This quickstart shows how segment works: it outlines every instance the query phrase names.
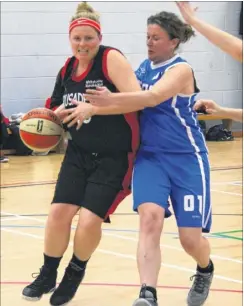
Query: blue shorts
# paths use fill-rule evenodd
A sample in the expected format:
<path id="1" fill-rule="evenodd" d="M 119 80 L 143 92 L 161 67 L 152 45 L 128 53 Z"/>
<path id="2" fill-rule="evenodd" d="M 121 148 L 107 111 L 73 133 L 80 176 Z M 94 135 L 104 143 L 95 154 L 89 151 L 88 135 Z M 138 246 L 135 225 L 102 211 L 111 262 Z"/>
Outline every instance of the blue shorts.
<path id="1" fill-rule="evenodd" d="M 211 227 L 212 219 L 212 214 L 210 200 L 210 168 L 207 153 L 180 154 L 164 153 L 155 153 L 143 151 L 139 151 L 137 157 L 135 164 L 132 183 L 133 191 L 134 211 L 137 211 L 139 205 L 150 202 L 160 205 L 167 210 L 168 209 L 167 202 L 170 196 L 172 205 L 175 215 L 178 227 L 191 227 L 202 228 L 202 232 L 209 232 Z"/>

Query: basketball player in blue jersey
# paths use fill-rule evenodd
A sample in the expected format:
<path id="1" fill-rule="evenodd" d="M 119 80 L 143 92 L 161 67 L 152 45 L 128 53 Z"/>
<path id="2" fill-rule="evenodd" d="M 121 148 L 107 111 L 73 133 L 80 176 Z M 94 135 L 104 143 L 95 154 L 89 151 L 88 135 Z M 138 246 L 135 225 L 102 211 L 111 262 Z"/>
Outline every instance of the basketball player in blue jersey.
<path id="1" fill-rule="evenodd" d="M 202 232 L 209 232 L 212 220 L 210 198 L 210 170 L 207 150 L 203 135 L 197 121 L 197 114 L 193 109 L 198 91 L 192 67 L 175 52 L 180 44 L 189 40 L 194 34 L 192 27 L 182 22 L 174 13 L 162 12 L 148 18 L 147 38 L 148 58 L 140 66 L 135 73 L 144 91 L 127 93 L 111 93 L 102 88 L 98 90 L 88 90 L 85 96 L 91 103 L 81 107 L 78 114 L 75 110 L 69 116 L 68 121 L 73 120 L 73 124 L 86 117 L 86 113 L 95 114 L 103 107 L 114 106 L 110 113 L 116 113 L 115 107 L 120 106 L 120 112 L 141 110 L 140 119 L 141 142 L 134 167 L 133 188 L 134 210 L 139 213 L 140 221 L 140 229 L 137 258 L 138 266 L 142 287 L 138 298 L 132 306 L 158 306 L 156 289 L 161 263 L 160 238 L 164 222 L 164 215 L 168 198 L 170 197 L 175 214 L 181 244 L 184 249 L 197 263 L 196 274 L 190 279 L 194 281 L 188 295 L 187 302 L 188 306 L 198 306 L 203 305 L 208 296 L 214 272 L 214 265 L 210 258 L 210 246 L 208 241 L 203 237 Z"/>
<path id="2" fill-rule="evenodd" d="M 74 296 L 85 274 L 87 263 L 100 242 L 101 236 L 101 226 L 115 210 L 119 204 L 130 192 L 131 178 L 134 158 L 139 142 L 139 125 L 136 112 L 125 115 L 87 117 L 81 129 L 77 130 L 76 127 L 67 127 L 70 137 L 66 153 L 60 170 L 52 203 L 47 222 L 45 232 L 44 263 L 37 278 L 23 290 L 23 298 L 34 301 L 38 300 L 46 293 L 53 292 L 49 303 L 54 306 L 66 305 Z M 141 90 L 133 70 L 125 58 L 118 50 L 100 45 L 102 37 L 99 17 L 89 5 L 83 3 L 78 6 L 77 11 L 69 26 L 69 37 L 73 54 L 59 72 L 51 99 L 51 106 L 60 117 L 62 110 L 73 108 L 72 99 L 76 99 L 84 104 L 85 100 L 83 96 L 87 89 L 99 86 L 107 86 L 111 92 Z M 69 244 L 72 220 L 79 210 L 79 216 L 74 237 L 74 252 L 58 287 L 56 289 L 57 272 L 61 259 Z M 106 107 L 101 110 L 101 115 L 106 111 Z M 100 303 L 94 300 L 94 306 Z"/>

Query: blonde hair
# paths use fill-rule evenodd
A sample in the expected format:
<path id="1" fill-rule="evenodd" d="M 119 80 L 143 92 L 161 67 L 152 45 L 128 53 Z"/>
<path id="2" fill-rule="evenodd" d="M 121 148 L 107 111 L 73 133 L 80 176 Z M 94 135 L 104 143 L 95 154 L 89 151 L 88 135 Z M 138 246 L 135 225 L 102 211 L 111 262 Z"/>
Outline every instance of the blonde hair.
<path id="1" fill-rule="evenodd" d="M 72 17 L 71 22 L 79 18 L 87 18 L 95 21 L 99 23 L 100 25 L 100 17 L 99 13 L 94 10 L 87 2 L 83 2 L 79 4 L 76 10 L 76 14 Z"/>

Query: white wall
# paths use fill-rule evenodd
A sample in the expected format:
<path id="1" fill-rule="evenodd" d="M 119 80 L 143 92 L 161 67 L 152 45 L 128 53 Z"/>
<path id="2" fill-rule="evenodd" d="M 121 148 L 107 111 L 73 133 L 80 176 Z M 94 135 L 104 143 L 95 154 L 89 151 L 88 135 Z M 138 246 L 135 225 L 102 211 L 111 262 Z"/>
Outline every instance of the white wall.
<path id="1" fill-rule="evenodd" d="M 63 64 L 67 56 L 71 55 L 68 40 L 68 26 L 70 18 L 75 12 L 78 2 L 1 2 L 1 102 L 6 115 L 18 112 L 25 112 L 32 108 L 43 105 L 46 98 L 51 94 L 57 72 Z M 104 36 L 104 44 L 111 45 L 120 49 L 125 53 L 135 69 L 146 56 L 146 21 L 148 16 L 162 10 L 178 13 L 178 10 L 174 2 L 90 2 L 101 14 L 101 19 Z M 180 49 L 182 54 L 193 66 L 202 97 L 214 99 L 220 104 L 235 107 L 242 107 L 242 65 L 229 57 L 212 45 L 200 35 L 199 35 Z M 239 17 L 241 2 L 198 2 L 199 14 L 204 20 L 238 37 Z"/>

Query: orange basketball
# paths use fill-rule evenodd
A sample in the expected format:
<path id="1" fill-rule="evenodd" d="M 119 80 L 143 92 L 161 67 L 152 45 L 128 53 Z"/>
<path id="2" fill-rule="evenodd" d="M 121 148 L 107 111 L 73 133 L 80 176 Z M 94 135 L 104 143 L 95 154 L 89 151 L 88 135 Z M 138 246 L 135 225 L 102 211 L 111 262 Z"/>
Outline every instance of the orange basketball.
<path id="1" fill-rule="evenodd" d="M 21 122 L 19 131 L 21 139 L 25 145 L 31 149 L 36 152 L 44 152 L 48 151 L 53 148 L 58 144 L 62 137 L 63 127 L 62 129 L 62 124 L 59 118 L 52 110 L 45 108 L 36 108 L 26 113 Z"/>

